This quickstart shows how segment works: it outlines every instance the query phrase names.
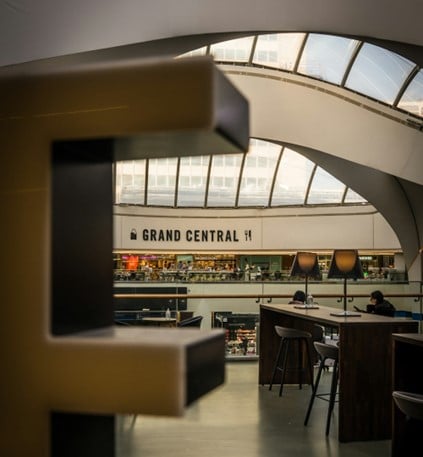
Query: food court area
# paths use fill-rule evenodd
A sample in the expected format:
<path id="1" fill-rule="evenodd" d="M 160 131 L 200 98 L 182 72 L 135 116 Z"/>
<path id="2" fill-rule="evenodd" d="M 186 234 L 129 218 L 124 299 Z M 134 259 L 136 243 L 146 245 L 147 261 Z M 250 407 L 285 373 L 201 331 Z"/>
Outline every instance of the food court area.
<path id="1" fill-rule="evenodd" d="M 423 217 L 423 41 L 421 31 L 422 5 L 415 1 L 383 2 L 261 0 L 154 2 L 79 0 L 69 2 L 0 1 L 0 180 L 2 276 L 0 455 L 10 457 L 163 457 L 213 457 L 227 454 L 235 457 L 320 456 L 343 457 L 420 457 L 423 428 Z"/>

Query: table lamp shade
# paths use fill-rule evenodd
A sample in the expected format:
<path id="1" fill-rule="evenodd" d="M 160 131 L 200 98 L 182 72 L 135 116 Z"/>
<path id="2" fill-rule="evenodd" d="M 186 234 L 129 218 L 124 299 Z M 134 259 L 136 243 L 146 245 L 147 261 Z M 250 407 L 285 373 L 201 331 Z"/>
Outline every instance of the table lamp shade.
<path id="1" fill-rule="evenodd" d="M 358 250 L 335 250 L 333 253 L 327 277 L 330 278 L 344 278 L 353 279 L 364 278 L 361 263 L 358 254 Z"/>
<path id="2" fill-rule="evenodd" d="M 320 270 L 318 262 L 316 253 L 306 252 L 298 252 L 296 255 L 290 271 L 290 276 L 298 276 L 319 277 L 320 275 Z"/>

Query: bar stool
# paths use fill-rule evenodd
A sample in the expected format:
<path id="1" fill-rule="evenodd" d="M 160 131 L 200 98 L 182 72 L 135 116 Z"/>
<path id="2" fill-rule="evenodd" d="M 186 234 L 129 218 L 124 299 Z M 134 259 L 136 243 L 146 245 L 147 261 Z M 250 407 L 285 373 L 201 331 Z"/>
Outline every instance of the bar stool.
<path id="1" fill-rule="evenodd" d="M 313 391 L 310 400 L 304 423 L 305 427 L 307 425 L 313 405 L 314 401 L 316 397 L 330 402 L 329 403 L 326 425 L 326 437 L 329 433 L 331 418 L 336 398 L 339 374 L 339 348 L 335 345 L 317 342 L 313 342 L 314 346 L 319 355 L 320 361 L 318 371 L 314 385 Z M 333 360 L 333 368 L 330 392 L 328 393 L 318 393 L 319 382 L 320 382 L 322 371 L 325 369 L 327 360 Z"/>
<path id="2" fill-rule="evenodd" d="M 275 325 L 275 330 L 280 338 L 280 342 L 277 355 L 275 361 L 271 381 L 269 387 L 271 391 L 277 372 L 281 371 L 281 379 L 279 393 L 281 397 L 284 384 L 286 371 L 296 371 L 299 376 L 299 388 L 302 389 L 302 375 L 308 370 L 312 387 L 313 385 L 313 366 L 311 350 L 312 337 L 311 333 L 291 328 L 288 328 Z M 297 361 L 298 365 L 295 367 L 287 367 L 287 363 L 289 352 L 290 342 L 297 343 L 298 358 Z M 303 349 L 304 345 L 306 349 L 306 360 L 304 360 L 303 353 Z"/>
<path id="3" fill-rule="evenodd" d="M 394 400 L 399 409 L 408 417 L 422 421 L 423 421 L 423 395 L 415 393 L 399 391 L 394 391 L 392 394 Z"/>
<path id="4" fill-rule="evenodd" d="M 395 424 L 396 429 L 393 432 L 396 437 L 396 442 L 395 446 L 397 451 L 394 455 L 403 455 L 409 457 L 416 457 L 422 455 L 421 446 L 421 438 L 423 431 L 423 396 L 421 393 L 417 393 L 401 391 L 393 391 L 392 396 L 396 405 L 405 416 L 405 421 L 401 424 Z"/>

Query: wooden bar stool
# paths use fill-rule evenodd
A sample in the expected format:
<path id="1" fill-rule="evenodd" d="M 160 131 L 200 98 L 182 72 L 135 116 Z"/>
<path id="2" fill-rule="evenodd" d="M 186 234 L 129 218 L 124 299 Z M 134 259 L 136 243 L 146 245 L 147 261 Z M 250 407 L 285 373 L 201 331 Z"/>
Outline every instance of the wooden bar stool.
<path id="1" fill-rule="evenodd" d="M 271 390 L 276 377 L 277 372 L 281 372 L 281 379 L 280 384 L 279 395 L 281 397 L 285 379 L 285 375 L 287 371 L 294 371 L 298 372 L 299 388 L 302 389 L 303 374 L 308 371 L 310 382 L 313 387 L 313 366 L 311 350 L 312 334 L 308 332 L 290 328 L 283 327 L 275 325 L 275 330 L 280 338 L 280 342 L 277 355 L 275 361 L 269 388 Z M 297 356 L 297 366 L 293 367 L 288 367 L 287 364 L 290 346 L 291 343 L 296 344 Z M 306 350 L 305 357 L 303 352 L 304 346 Z"/>
<path id="2" fill-rule="evenodd" d="M 319 398 L 324 400 L 329 401 L 329 405 L 327 414 L 326 429 L 326 435 L 328 435 L 330 427 L 331 417 L 336 399 L 339 374 L 339 367 L 338 363 L 339 359 L 339 349 L 337 345 L 328 344 L 317 342 L 313 342 L 314 346 L 318 354 L 319 354 L 320 362 L 317 375 L 305 419 L 304 424 L 306 426 L 308 422 L 315 398 Z M 330 392 L 328 393 L 318 393 L 319 382 L 320 382 L 322 371 L 325 369 L 327 360 L 333 360 L 333 368 Z"/>

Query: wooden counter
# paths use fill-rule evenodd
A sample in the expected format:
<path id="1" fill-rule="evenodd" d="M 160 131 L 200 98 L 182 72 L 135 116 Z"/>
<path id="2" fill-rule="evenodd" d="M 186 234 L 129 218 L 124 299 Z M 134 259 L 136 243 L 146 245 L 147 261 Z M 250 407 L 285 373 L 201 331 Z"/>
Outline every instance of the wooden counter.
<path id="1" fill-rule="evenodd" d="M 393 318 L 363 313 L 360 317 L 341 317 L 331 316 L 331 312 L 337 312 L 334 308 L 322 306 L 317 309 L 298 309 L 286 304 L 264 305 L 260 306 L 260 335 L 259 384 L 268 384 L 279 341 L 273 326 L 278 325 L 310 331 L 315 323 L 338 329 L 340 345 L 340 369 L 338 419 L 338 437 L 341 442 L 391 439 L 392 396 L 392 333 L 418 333 L 418 321 L 401 318 Z"/>

